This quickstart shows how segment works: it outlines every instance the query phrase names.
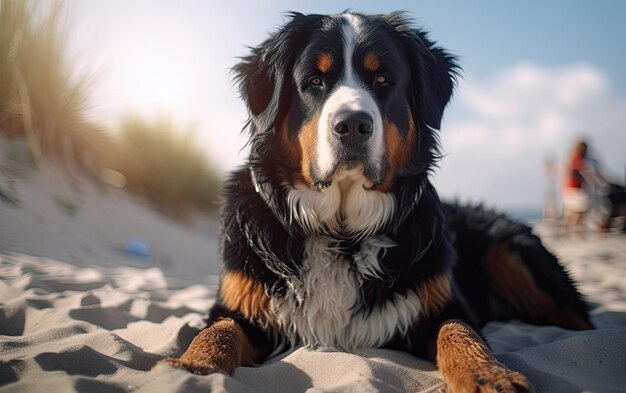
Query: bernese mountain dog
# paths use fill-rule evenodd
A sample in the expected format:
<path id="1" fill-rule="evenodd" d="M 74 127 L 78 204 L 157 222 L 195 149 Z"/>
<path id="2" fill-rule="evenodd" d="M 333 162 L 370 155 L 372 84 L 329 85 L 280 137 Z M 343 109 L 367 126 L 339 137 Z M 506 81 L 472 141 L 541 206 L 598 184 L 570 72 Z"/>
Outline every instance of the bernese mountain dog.
<path id="1" fill-rule="evenodd" d="M 291 14 L 287 23 L 233 67 L 242 97 L 248 108 L 249 159 L 246 165 L 234 171 L 224 185 L 221 212 L 221 279 L 218 298 L 210 313 L 208 327 L 200 332 L 180 358 L 164 360 L 197 374 L 232 371 L 240 365 L 255 365 L 295 344 L 344 351 L 375 347 L 393 348 L 435 361 L 451 392 L 523 392 L 533 390 L 527 378 L 505 367 L 493 357 L 479 331 L 489 321 L 514 318 L 536 324 L 552 324 L 571 329 L 592 329 L 586 303 L 563 268 L 527 226 L 482 207 L 443 203 L 428 179 L 440 156 L 437 132 L 460 70 L 455 58 L 433 42 L 423 30 L 416 28 L 405 14 L 365 15 L 350 12 L 336 15 Z"/>

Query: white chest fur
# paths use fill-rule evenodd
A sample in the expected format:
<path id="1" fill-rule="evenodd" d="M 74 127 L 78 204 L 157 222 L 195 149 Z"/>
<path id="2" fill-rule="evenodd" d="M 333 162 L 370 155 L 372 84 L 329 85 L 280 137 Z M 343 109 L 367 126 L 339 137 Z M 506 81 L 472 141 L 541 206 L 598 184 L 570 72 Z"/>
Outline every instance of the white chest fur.
<path id="1" fill-rule="evenodd" d="M 417 320 L 421 309 L 420 300 L 415 292 L 409 291 L 406 296 L 398 294 L 391 299 L 371 310 L 360 311 L 360 291 L 363 280 L 368 277 L 376 277 L 380 272 L 379 257 L 385 249 L 394 245 L 386 238 L 369 238 L 361 242 L 360 250 L 353 255 L 347 255 L 335 246 L 333 239 L 323 236 L 308 238 L 305 243 L 305 252 L 301 277 L 290 282 L 288 291 L 284 298 L 274 301 L 273 307 L 281 327 L 294 343 L 297 337 L 306 345 L 352 351 L 358 348 L 375 347 L 382 345 L 398 332 L 403 333 Z"/>
<path id="2" fill-rule="evenodd" d="M 364 177 L 362 166 L 348 170 L 340 169 L 333 178 L 333 183 L 323 191 L 318 191 L 304 184 L 297 184 L 290 189 L 287 199 L 291 219 L 298 221 L 306 232 L 313 235 L 325 232 L 338 233 L 343 230 L 347 233 L 363 238 L 367 237 L 373 234 L 391 218 L 395 210 L 395 199 L 393 194 L 379 191 L 369 191 L 365 189 L 372 186 L 372 182 Z"/>

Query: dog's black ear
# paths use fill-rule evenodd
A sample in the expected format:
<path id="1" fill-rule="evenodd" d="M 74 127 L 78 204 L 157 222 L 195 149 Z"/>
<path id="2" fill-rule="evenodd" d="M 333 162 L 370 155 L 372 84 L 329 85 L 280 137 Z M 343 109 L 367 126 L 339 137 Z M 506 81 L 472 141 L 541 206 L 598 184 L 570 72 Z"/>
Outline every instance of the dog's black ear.
<path id="1" fill-rule="evenodd" d="M 241 95 L 248 107 L 250 118 L 249 126 L 252 134 L 272 130 L 285 114 L 289 105 L 292 89 L 292 71 L 295 59 L 300 51 L 304 47 L 311 32 L 319 23 L 323 16 L 317 15 L 305 15 L 298 13 L 290 13 L 288 22 L 259 46 L 251 49 L 251 55 L 241 58 L 240 62 L 233 67 L 233 72 L 238 83 Z"/>
<path id="2" fill-rule="evenodd" d="M 415 33 L 421 43 L 422 47 L 421 55 L 415 61 L 419 70 L 416 75 L 420 80 L 417 81 L 418 95 L 417 99 L 421 110 L 421 114 L 426 125 L 435 129 L 440 129 L 441 122 L 444 110 L 451 98 L 455 86 L 459 68 L 455 61 L 455 58 L 442 49 L 436 46 L 429 40 L 424 32 L 415 29 Z"/>
<path id="3" fill-rule="evenodd" d="M 399 35 L 406 58 L 410 67 L 411 81 L 407 93 L 410 99 L 410 108 L 413 114 L 413 121 L 416 127 L 417 138 L 414 147 L 414 154 L 407 160 L 400 174 L 414 174 L 428 172 L 440 156 L 438 140 L 438 134 L 434 131 L 440 129 L 444 110 L 451 98 L 460 69 L 456 63 L 455 57 L 435 45 L 427 36 L 425 32 L 414 27 L 410 19 L 401 11 L 384 16 L 386 20 Z"/>
<path id="4" fill-rule="evenodd" d="M 233 70 L 239 83 L 239 88 L 241 95 L 248 107 L 249 112 L 253 116 L 257 116 L 267 109 L 273 96 L 273 92 L 276 82 L 272 68 L 265 59 L 265 50 L 263 46 L 256 48 L 252 48 L 252 54 L 248 56 L 241 58 L 241 62 L 234 66 Z"/>
<path id="5" fill-rule="evenodd" d="M 456 62 L 454 57 L 433 43 L 424 31 L 414 28 L 409 18 L 402 11 L 386 15 L 387 20 L 401 36 L 405 52 L 410 65 L 412 78 L 411 85 L 411 95 L 413 102 L 414 110 L 417 109 L 424 125 L 439 130 L 444 110 L 451 98 L 460 69 Z"/>

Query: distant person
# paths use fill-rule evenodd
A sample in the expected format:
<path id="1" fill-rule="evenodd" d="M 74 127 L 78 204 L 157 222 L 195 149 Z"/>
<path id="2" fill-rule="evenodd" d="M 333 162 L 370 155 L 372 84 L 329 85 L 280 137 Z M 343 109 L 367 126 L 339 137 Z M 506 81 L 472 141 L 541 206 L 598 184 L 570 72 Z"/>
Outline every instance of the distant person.
<path id="1" fill-rule="evenodd" d="M 575 144 L 573 149 L 566 162 L 565 177 L 565 182 L 563 190 L 564 224 L 566 231 L 579 230 L 584 229 L 584 222 L 585 214 L 589 211 L 592 201 L 591 197 L 595 195 L 597 188 L 605 186 L 607 183 L 603 176 L 599 173 L 597 160 L 592 160 L 587 157 L 588 153 L 588 145 L 586 141 L 580 140 Z"/>

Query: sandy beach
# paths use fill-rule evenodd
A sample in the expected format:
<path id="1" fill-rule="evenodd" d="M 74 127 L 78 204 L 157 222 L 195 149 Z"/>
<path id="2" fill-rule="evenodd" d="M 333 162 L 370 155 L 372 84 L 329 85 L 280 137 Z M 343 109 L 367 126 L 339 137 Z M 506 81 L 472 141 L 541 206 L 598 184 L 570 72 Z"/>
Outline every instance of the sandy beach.
<path id="1" fill-rule="evenodd" d="M 163 357 L 179 355 L 204 325 L 203 319 L 215 298 L 219 268 L 216 220 L 202 217 L 183 224 L 172 220 L 148 207 L 145 202 L 121 190 L 65 174 L 60 168 L 48 162 L 37 170 L 14 167 L 0 160 L 0 188 L 5 196 L 0 202 L 0 391 L 95 392 L 198 392 L 202 391 L 257 392 L 438 392 L 443 386 L 442 377 L 433 364 L 400 352 L 388 350 L 366 350 L 353 354 L 296 348 L 258 367 L 239 367 L 232 376 L 223 375 L 199 376 L 155 363 Z M 556 253 L 579 283 L 580 288 L 590 301 L 596 330 L 575 332 L 549 326 L 538 327 L 518 322 L 488 324 L 484 332 L 499 361 L 528 376 L 539 392 L 624 392 L 626 388 L 626 236 L 617 234 L 588 234 L 556 237 L 537 227 L 549 249 Z M 131 254 L 133 244 L 145 247 L 146 254 Z"/>

